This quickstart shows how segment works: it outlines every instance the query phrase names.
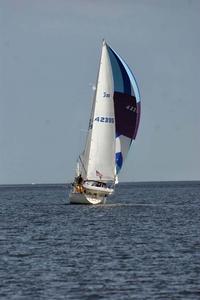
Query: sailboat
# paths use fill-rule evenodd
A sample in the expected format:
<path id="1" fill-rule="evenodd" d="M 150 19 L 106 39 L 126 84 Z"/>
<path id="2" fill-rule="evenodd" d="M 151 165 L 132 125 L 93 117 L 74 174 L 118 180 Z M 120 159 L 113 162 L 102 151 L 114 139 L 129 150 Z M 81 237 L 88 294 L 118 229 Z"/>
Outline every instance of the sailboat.
<path id="1" fill-rule="evenodd" d="M 101 55 L 96 85 L 87 135 L 84 151 L 79 155 L 77 163 L 76 174 L 69 197 L 70 204 L 101 204 L 105 203 L 108 196 L 113 194 L 115 185 L 118 183 L 118 176 L 131 145 L 137 134 L 140 118 L 140 96 L 138 87 L 134 76 L 129 67 L 119 55 L 103 40 L 102 50 Z"/>

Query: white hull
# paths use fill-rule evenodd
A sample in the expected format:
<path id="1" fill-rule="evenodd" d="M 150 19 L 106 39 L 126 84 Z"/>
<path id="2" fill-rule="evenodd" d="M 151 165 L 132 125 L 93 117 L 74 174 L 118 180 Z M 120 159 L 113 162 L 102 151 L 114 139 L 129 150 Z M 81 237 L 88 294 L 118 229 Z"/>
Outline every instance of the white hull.
<path id="1" fill-rule="evenodd" d="M 91 205 L 103 204 L 106 202 L 106 198 L 107 197 L 98 195 L 99 196 L 93 195 L 89 195 L 85 193 L 81 193 L 75 192 L 72 191 L 69 196 L 69 200 L 70 204 L 93 204 Z"/>
<path id="2" fill-rule="evenodd" d="M 83 185 L 83 187 L 88 193 L 95 194 L 97 193 L 98 197 L 99 195 L 102 196 L 111 195 L 114 191 L 114 189 L 105 187 L 97 186 L 86 181 Z"/>

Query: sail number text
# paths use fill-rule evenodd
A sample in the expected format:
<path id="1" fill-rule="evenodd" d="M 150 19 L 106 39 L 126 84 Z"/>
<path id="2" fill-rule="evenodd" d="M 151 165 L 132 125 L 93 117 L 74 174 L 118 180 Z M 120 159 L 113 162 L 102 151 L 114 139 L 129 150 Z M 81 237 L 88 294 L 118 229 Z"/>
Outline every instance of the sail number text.
<path id="1" fill-rule="evenodd" d="M 125 107 L 127 108 L 126 109 L 133 112 L 136 112 L 136 107 L 129 105 Z"/>
<path id="2" fill-rule="evenodd" d="M 94 121 L 108 123 L 114 123 L 114 118 L 112 117 L 96 117 L 94 120 Z"/>

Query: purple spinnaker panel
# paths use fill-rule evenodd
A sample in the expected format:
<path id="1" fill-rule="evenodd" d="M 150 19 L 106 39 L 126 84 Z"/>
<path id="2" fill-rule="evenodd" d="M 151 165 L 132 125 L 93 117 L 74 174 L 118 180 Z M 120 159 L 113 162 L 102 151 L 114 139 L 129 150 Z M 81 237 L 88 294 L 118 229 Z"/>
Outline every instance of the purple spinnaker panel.
<path id="1" fill-rule="evenodd" d="M 123 93 L 118 92 L 114 92 L 114 104 L 115 114 L 116 134 L 118 136 L 123 135 L 131 139 L 135 138 L 138 125 L 138 115 L 137 117 L 139 107 L 136 102 L 135 96 L 131 96 Z"/>

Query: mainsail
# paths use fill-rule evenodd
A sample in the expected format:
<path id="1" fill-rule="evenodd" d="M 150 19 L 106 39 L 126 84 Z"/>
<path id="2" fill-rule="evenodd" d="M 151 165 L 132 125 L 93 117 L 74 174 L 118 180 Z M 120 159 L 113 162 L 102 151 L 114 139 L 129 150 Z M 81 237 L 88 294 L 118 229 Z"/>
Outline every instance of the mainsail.
<path id="1" fill-rule="evenodd" d="M 91 116 L 85 150 L 83 156 L 84 165 L 86 170 L 86 179 L 91 180 L 114 181 L 115 175 L 115 119 L 114 115 L 113 94 L 113 82 L 112 69 L 110 61 L 106 43 L 104 41 L 103 45 L 98 76 L 97 80 L 95 96 L 93 101 L 93 105 L 92 109 Z"/>
<path id="2" fill-rule="evenodd" d="M 129 149 L 132 142 L 136 137 L 140 116 L 140 96 L 136 81 L 131 71 L 127 65 L 117 53 L 103 41 L 103 44 L 99 69 L 95 92 L 89 125 L 85 149 L 79 160 L 78 164 L 82 175 L 85 180 L 100 180 L 105 182 L 110 181 L 115 182 L 117 173 L 120 171 Z"/>

